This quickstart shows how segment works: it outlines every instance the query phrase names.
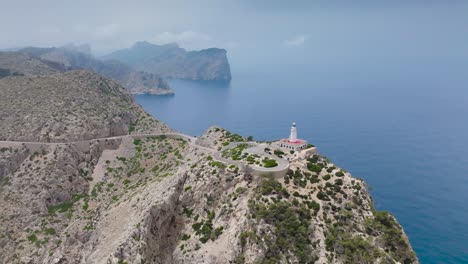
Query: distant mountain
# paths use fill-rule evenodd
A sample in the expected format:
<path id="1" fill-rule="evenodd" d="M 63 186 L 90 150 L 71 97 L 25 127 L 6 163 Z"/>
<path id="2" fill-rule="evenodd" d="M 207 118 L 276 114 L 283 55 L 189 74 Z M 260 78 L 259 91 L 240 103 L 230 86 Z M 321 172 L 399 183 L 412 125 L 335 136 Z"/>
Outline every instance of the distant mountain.
<path id="1" fill-rule="evenodd" d="M 166 81 L 154 74 L 134 70 L 133 68 L 121 62 L 114 60 L 102 61 L 93 57 L 91 54 L 90 47 L 86 45 L 78 46 L 72 45 L 68 45 L 63 47 L 42 48 L 30 47 L 21 49 L 18 52 L 27 54 L 46 62 L 59 64 L 70 69 L 88 69 L 120 82 L 130 93 L 137 94 L 147 93 L 154 94 L 173 94 Z"/>
<path id="2" fill-rule="evenodd" d="M 143 41 L 135 44 L 130 48 L 116 51 L 101 58 L 104 59 L 114 59 L 129 64 L 138 70 L 148 72 L 159 75 L 163 77 L 172 78 L 196 80 L 223 80 L 227 81 L 231 80 L 230 66 L 227 57 L 226 50 L 215 48 L 206 49 L 198 51 L 187 51 L 174 43 L 163 45 L 158 45 Z"/>

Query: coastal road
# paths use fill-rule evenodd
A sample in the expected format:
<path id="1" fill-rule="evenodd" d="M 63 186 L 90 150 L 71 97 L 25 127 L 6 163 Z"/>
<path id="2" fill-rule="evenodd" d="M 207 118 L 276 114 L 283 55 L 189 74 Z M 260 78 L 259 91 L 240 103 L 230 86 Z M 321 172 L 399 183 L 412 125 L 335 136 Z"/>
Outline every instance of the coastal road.
<path id="1" fill-rule="evenodd" d="M 148 133 L 146 134 L 136 134 L 126 135 L 107 137 L 98 138 L 85 140 L 70 141 L 62 142 L 42 142 L 20 141 L 0 141 L 0 146 L 7 145 L 16 145 L 27 144 L 36 145 L 53 146 L 63 144 L 84 143 L 92 141 L 110 140 L 129 138 L 147 137 L 152 136 L 161 136 L 178 137 L 189 140 L 189 142 L 194 144 L 196 138 L 185 134 L 179 133 Z"/>
<path id="2" fill-rule="evenodd" d="M 258 171 L 266 172 L 273 172 L 282 171 L 289 167 L 289 162 L 283 159 L 263 152 L 263 145 L 252 142 L 239 142 L 231 143 L 225 148 L 234 147 L 239 144 L 244 144 L 246 143 L 250 145 L 255 144 L 251 147 L 244 150 L 251 154 L 256 154 L 276 160 L 278 162 L 278 166 L 271 168 L 267 168 L 253 165 L 249 165 L 245 162 L 231 160 L 222 157 L 221 153 L 215 149 L 203 146 L 196 143 L 196 137 L 195 137 L 181 133 L 172 132 L 170 133 L 147 133 L 116 136 L 74 141 L 60 142 L 40 142 L 18 141 L 0 141 L 0 148 L 5 147 L 11 147 L 23 145 L 23 144 L 31 146 L 55 146 L 63 144 L 70 144 L 85 143 L 95 141 L 112 140 L 116 140 L 128 138 L 141 138 L 155 136 L 166 136 L 172 138 L 181 138 L 187 140 L 191 146 L 212 153 L 213 159 L 226 163 L 235 164 L 240 168 L 247 167 L 251 167 Z"/>

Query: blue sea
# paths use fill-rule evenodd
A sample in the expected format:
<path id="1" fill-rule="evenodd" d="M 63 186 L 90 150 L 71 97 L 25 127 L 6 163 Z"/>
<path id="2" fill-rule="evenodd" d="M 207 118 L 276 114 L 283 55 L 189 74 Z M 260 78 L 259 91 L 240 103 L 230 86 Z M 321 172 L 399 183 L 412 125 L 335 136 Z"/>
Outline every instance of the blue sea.
<path id="1" fill-rule="evenodd" d="M 343 58 L 321 63 L 317 62 L 304 65 L 273 65 L 258 67 L 232 65 L 233 80 L 229 83 L 170 80 L 170 84 L 176 92 L 176 96 L 163 96 L 139 95 L 134 98 L 144 109 L 176 130 L 193 135 L 200 135 L 211 125 L 218 125 L 234 132 L 260 140 L 270 140 L 287 137 L 292 122 L 296 122 L 299 136 L 318 146 L 320 152 L 330 158 L 333 162 L 349 171 L 356 177 L 363 178 L 370 186 L 377 209 L 390 211 L 403 226 L 419 258 L 422 263 L 468 263 L 468 60 L 453 58 Z"/>

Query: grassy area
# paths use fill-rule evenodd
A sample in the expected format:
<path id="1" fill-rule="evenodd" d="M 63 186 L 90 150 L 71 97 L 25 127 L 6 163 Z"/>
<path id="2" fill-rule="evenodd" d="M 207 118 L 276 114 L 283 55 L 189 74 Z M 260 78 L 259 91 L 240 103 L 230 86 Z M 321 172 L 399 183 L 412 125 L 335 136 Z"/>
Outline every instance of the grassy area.
<path id="1" fill-rule="evenodd" d="M 278 164 L 276 160 L 267 158 L 266 156 L 262 161 L 264 167 L 266 168 L 270 168 L 278 166 Z"/>

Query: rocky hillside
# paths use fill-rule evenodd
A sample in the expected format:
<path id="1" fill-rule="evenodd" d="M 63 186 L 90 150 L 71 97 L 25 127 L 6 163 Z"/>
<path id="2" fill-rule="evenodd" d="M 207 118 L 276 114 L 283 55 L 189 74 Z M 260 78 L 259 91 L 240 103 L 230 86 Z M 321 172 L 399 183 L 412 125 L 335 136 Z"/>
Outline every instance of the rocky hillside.
<path id="1" fill-rule="evenodd" d="M 167 82 L 157 75 L 145 72 L 136 71 L 131 67 L 126 64 L 115 60 L 103 61 L 97 59 L 92 56 L 88 46 L 79 46 L 69 45 L 64 47 L 54 48 L 40 48 L 30 47 L 19 50 L 20 53 L 24 53 L 46 62 L 58 64 L 73 69 L 88 69 L 117 81 L 133 94 L 142 94 L 144 93 L 160 95 L 166 95 L 175 93 L 170 88 Z"/>
<path id="2" fill-rule="evenodd" d="M 43 75 L 47 75 L 66 71 L 67 69 L 64 65 L 57 63 L 44 60 L 26 54 L 14 52 L 0 52 L 0 79 L 9 76 L 22 76 L 26 75 L 30 76 Z"/>
<path id="3" fill-rule="evenodd" d="M 177 134 L 144 112 L 118 83 L 89 71 L 79 70 L 45 76 L 11 76 L 0 79 L 1 106 L 0 119 L 0 226 L 0 263 L 101 263 L 105 264 L 144 263 L 419 263 L 401 226 L 389 212 L 375 210 L 366 185 L 318 153 L 298 162 L 290 161 L 289 170 L 279 177 L 269 173 L 256 175 L 249 166 L 256 161 L 245 151 L 247 146 L 246 138 L 217 127 L 211 127 L 199 138 Z M 276 156 L 290 155 L 275 149 L 269 149 Z"/>
<path id="4" fill-rule="evenodd" d="M 157 45 L 146 42 L 138 42 L 130 48 L 117 51 L 103 57 L 106 59 L 113 59 L 121 61 L 130 65 L 139 70 L 156 74 L 163 77 L 184 79 L 197 80 L 220 80 L 227 81 L 231 79 L 230 66 L 226 54 L 226 50 L 215 48 L 206 49 L 198 51 L 187 51 L 181 48 L 176 44 Z"/>
<path id="5" fill-rule="evenodd" d="M 129 134 L 129 125 L 135 123 L 139 118 L 147 115 L 133 100 L 129 94 L 117 83 L 90 71 L 78 70 L 59 74 L 31 77 L 23 77 L 19 76 L 0 79 L 0 103 L 2 110 L 0 116 L 2 123 L 0 127 L 0 140 L 25 141 L 58 142 L 82 140 Z"/>

